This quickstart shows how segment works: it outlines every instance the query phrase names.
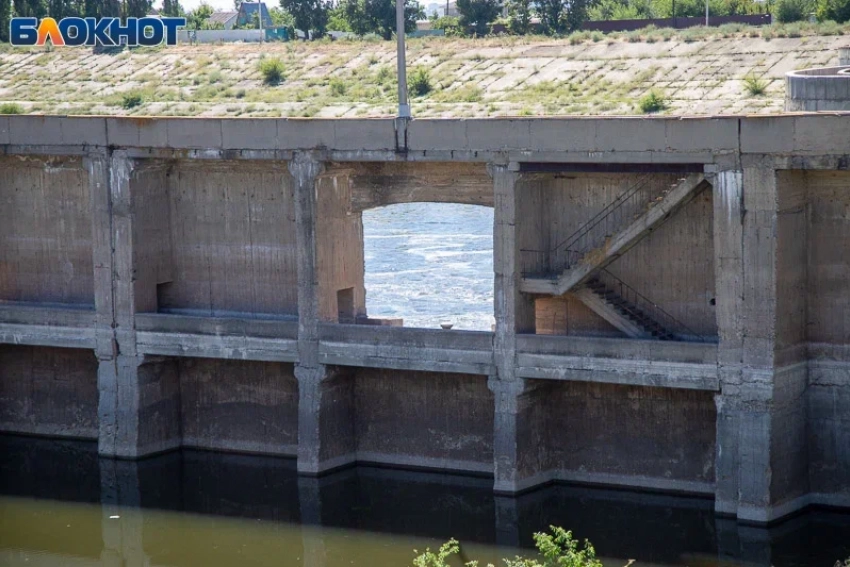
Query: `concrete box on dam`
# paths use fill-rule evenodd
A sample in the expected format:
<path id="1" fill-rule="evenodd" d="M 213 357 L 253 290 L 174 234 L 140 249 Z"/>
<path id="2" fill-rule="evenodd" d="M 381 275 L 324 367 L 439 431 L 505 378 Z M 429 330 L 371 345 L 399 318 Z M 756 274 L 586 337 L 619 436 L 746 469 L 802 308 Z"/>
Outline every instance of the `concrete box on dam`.
<path id="1" fill-rule="evenodd" d="M 850 506 L 850 405 L 850 312 L 850 114 L 756 117 L 395 120 L 201 119 L 28 116 L 0 116 L 0 430 L 39 435 L 96 439 L 102 456 L 132 458 L 187 447 L 293 456 L 301 473 L 315 475 L 359 462 L 492 474 L 496 492 L 514 494 L 554 480 L 711 495 L 717 512 L 751 522 L 770 522 L 809 505 Z M 412 200 L 493 206 L 494 332 L 472 332 L 369 325 L 365 296 L 362 211 Z"/>

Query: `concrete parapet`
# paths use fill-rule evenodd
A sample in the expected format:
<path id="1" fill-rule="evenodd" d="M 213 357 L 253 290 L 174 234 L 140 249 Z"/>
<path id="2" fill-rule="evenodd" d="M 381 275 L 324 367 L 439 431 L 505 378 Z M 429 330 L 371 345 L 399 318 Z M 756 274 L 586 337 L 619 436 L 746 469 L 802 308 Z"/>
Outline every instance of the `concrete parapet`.
<path id="1" fill-rule="evenodd" d="M 420 119 L 409 121 L 406 153 L 396 153 L 395 128 L 393 119 L 271 119 L 64 117 L 24 116 L 0 117 L 0 144 L 7 154 L 81 155 L 111 148 L 125 149 L 129 158 L 193 159 L 202 160 L 242 159 L 289 160 L 297 151 L 313 151 L 315 158 L 338 162 L 436 161 L 489 163 L 528 162 L 699 164 L 721 163 L 725 167 L 741 153 L 847 154 L 847 148 L 795 138 L 793 132 L 812 120 L 812 116 L 551 118 L 459 119 Z M 812 94 L 832 101 L 840 95 L 841 87 L 830 87 L 821 93 L 818 86 Z M 845 130 L 843 124 L 850 116 L 838 117 L 826 133 Z"/>
<path id="2" fill-rule="evenodd" d="M 850 111 L 850 67 L 832 67 L 794 71 L 786 73 L 786 111 Z"/>

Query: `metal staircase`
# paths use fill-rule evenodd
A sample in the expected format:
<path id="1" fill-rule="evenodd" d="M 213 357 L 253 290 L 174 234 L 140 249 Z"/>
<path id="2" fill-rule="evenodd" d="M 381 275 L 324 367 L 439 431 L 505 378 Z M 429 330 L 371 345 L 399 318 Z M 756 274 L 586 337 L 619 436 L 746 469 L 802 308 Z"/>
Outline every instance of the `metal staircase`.
<path id="1" fill-rule="evenodd" d="M 548 252 L 549 273 L 540 275 L 524 275 L 520 285 L 521 292 L 559 296 L 592 279 L 597 272 L 609 265 L 660 226 L 677 211 L 708 186 L 703 174 L 692 174 L 659 191 L 648 183 L 652 176 L 645 176 L 569 237 Z"/>
<path id="2" fill-rule="evenodd" d="M 665 311 L 657 304 L 639 293 L 604 268 L 597 276 L 575 290 L 575 295 L 592 310 L 630 337 L 663 340 L 683 340 L 704 342 L 708 340 Z"/>

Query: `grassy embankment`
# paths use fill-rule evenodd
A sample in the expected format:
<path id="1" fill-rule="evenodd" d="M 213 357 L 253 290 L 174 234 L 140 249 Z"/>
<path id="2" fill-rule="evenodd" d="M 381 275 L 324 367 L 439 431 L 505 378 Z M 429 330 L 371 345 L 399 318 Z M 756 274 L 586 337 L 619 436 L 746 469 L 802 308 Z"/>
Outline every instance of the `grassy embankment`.
<path id="1" fill-rule="evenodd" d="M 772 113 L 783 111 L 784 73 L 790 70 L 837 64 L 837 47 L 850 44 L 850 25 L 825 24 L 776 25 L 758 28 L 735 25 L 684 30 L 655 29 L 609 34 L 581 32 L 564 38 L 502 36 L 479 39 L 432 38 L 414 39 L 407 44 L 410 74 L 419 78 L 411 103 L 415 117 L 462 116 L 617 115 L 651 112 L 676 115 L 697 114 Z M 365 41 L 210 45 L 138 49 L 99 56 L 84 48 L 30 49 L 0 48 L 0 113 L 101 114 L 183 116 L 367 117 L 393 115 L 396 101 L 394 42 Z M 280 60 L 282 75 L 278 81 L 263 81 L 262 61 Z"/>

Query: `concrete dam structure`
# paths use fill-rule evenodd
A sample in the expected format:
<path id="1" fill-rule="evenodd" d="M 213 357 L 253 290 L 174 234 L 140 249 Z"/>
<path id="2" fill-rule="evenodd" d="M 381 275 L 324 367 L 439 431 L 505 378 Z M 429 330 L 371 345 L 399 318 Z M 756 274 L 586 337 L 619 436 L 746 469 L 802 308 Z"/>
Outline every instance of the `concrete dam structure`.
<path id="1" fill-rule="evenodd" d="M 101 456 L 133 459 L 185 447 L 297 457 L 297 471 L 311 476 L 358 462 L 493 475 L 495 492 L 511 494 L 556 481 L 700 494 L 714 498 L 716 512 L 747 522 L 768 523 L 810 505 L 850 506 L 850 114 L 771 117 L 421 120 L 156 119 L 16 116 L 0 117 L 0 431 L 97 440 Z M 494 207 L 494 333 L 387 326 L 365 311 L 362 211 L 413 201 L 473 204 Z"/>

